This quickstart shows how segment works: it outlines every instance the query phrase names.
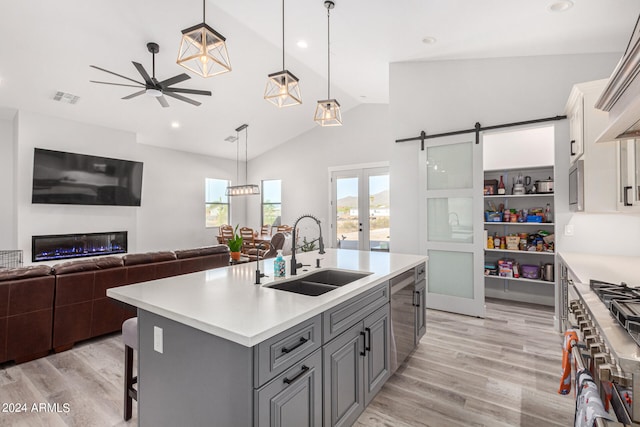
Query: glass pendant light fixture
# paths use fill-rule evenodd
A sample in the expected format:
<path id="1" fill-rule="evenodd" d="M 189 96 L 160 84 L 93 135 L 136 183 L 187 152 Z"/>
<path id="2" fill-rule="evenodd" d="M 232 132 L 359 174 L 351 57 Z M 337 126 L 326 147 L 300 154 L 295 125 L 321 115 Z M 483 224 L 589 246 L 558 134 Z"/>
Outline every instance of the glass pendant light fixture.
<path id="1" fill-rule="evenodd" d="M 315 121 L 322 126 L 338 126 L 342 125 L 342 120 L 341 116 L 340 105 L 336 99 L 331 99 L 330 92 L 330 10 L 335 7 L 335 3 L 330 0 L 324 1 L 324 5 L 327 10 L 327 26 L 328 44 L 327 42 L 328 58 L 328 91 L 327 100 L 318 100 L 314 118 Z"/>
<path id="2" fill-rule="evenodd" d="M 264 95 L 264 99 L 272 103 L 280 108 L 290 106 L 302 104 L 301 93 L 299 85 L 299 79 L 285 68 L 285 39 L 284 35 L 285 9 L 284 0 L 282 0 L 282 71 L 274 73 L 268 75 L 268 79 Z"/>
<path id="3" fill-rule="evenodd" d="M 191 71 L 203 77 L 209 77 L 231 71 L 231 67 L 226 46 L 226 38 L 205 23 L 205 0 L 203 0 L 203 22 L 189 28 L 182 30 L 182 38 L 177 63 Z"/>
<path id="4" fill-rule="evenodd" d="M 248 124 L 244 124 L 236 129 L 237 136 L 241 130 L 245 130 L 245 184 L 242 185 L 228 186 L 226 190 L 226 196 L 232 196 L 259 195 L 260 191 L 259 186 L 254 184 L 248 184 L 247 181 L 248 163 L 247 159 L 248 153 Z M 236 171 L 236 181 L 239 181 L 238 174 L 239 176 L 239 148 L 240 142 L 239 137 L 237 139 Z"/>

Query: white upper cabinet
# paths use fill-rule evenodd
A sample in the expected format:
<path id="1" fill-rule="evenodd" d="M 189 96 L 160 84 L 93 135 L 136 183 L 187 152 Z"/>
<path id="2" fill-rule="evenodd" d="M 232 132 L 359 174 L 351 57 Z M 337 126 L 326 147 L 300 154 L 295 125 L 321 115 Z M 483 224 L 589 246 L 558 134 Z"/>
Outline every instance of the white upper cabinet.
<path id="1" fill-rule="evenodd" d="M 608 123 L 608 113 L 602 111 L 595 108 L 595 104 L 607 83 L 606 79 L 574 85 L 566 105 L 565 112 L 570 121 L 570 141 L 567 148 L 570 152 L 570 166 L 578 159 L 584 160 L 584 212 L 612 212 L 617 210 L 616 193 L 616 150 L 615 143 L 601 144 L 596 144 L 596 140 L 606 127 Z"/>
<path id="2" fill-rule="evenodd" d="M 618 184 L 617 189 L 617 206 L 619 211 L 631 211 L 640 212 L 640 139 L 623 139 L 618 142 L 617 147 Z"/>

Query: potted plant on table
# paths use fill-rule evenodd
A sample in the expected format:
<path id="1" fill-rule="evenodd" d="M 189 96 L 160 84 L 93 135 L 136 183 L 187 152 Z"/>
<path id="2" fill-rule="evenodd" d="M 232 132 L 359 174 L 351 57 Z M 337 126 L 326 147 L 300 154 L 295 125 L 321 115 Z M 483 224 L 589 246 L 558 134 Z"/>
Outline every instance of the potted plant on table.
<path id="1" fill-rule="evenodd" d="M 228 240 L 227 244 L 229 248 L 231 258 L 236 261 L 240 259 L 243 240 L 241 236 L 237 234 L 238 226 L 237 224 L 234 230 L 234 236 Z"/>

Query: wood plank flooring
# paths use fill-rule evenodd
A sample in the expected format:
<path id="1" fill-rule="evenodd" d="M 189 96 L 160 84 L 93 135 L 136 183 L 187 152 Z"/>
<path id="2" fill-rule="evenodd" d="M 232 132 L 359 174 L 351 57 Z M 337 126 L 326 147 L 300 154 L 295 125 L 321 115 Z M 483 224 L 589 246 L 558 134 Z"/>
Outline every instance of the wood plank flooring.
<path id="1" fill-rule="evenodd" d="M 487 300 L 487 318 L 481 319 L 430 310 L 427 315 L 427 333 L 418 349 L 387 383 L 358 420 L 356 426 L 378 426 L 401 427 L 412 426 L 450 427 L 465 426 L 509 427 L 568 426 L 573 424 L 574 397 L 557 395 L 561 358 L 560 335 L 553 330 L 552 310 L 545 307 L 494 300 Z M 11 403 L 27 403 L 27 413 L 0 413 L 0 426 L 22 427 L 43 426 L 90 426 L 103 427 L 137 425 L 136 406 L 134 402 L 134 418 L 125 424 L 122 417 L 124 351 L 120 336 L 116 334 L 77 345 L 72 350 L 19 365 L 0 365 L 0 405 Z M 33 403 L 50 403 L 49 407 L 32 412 Z"/>

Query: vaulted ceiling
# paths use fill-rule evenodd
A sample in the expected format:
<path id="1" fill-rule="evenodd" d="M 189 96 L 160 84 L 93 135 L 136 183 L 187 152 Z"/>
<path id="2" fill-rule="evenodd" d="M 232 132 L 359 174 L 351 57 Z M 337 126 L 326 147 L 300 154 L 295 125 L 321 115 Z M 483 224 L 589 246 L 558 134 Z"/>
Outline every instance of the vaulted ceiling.
<path id="1" fill-rule="evenodd" d="M 92 84 L 89 79 L 123 83 L 127 82 L 88 66 L 95 65 L 138 80 L 140 76 L 130 61 L 139 62 L 151 71 L 151 58 L 145 43 L 152 41 L 161 45 L 156 60 L 156 75 L 160 81 L 186 71 L 176 63 L 182 29 L 202 22 L 201 0 L 64 0 L 60 1 L 36 0 L 25 2 L 3 0 L 0 12 L 0 117 L 8 118 L 16 108 L 136 132 L 141 143 L 235 159 L 236 146 L 224 140 L 242 123 L 249 123 L 249 157 L 253 157 L 315 127 L 313 117 L 316 101 L 327 96 L 327 16 L 322 0 L 290 0 L 286 2 L 285 40 L 287 69 L 300 78 L 304 105 L 279 110 L 262 99 L 268 73 L 282 70 L 281 0 L 207 0 L 206 22 L 226 37 L 233 72 L 205 79 L 190 73 L 192 78 L 178 86 L 213 91 L 212 97 L 190 96 L 202 102 L 199 108 L 168 97 L 170 108 L 162 108 L 154 98 L 144 95 L 126 101 L 120 98 L 137 91 L 132 88 Z M 638 0 L 573 0 L 573 7 L 563 12 L 550 12 L 551 0 L 398 0 L 390 3 L 377 0 L 337 0 L 331 15 L 331 94 L 341 102 L 344 112 L 362 103 L 387 103 L 389 97 L 388 72 L 390 62 L 587 53 L 624 52 L 640 10 Z M 81 97 L 75 106 L 52 100 L 56 90 Z M 306 41 L 308 48 L 297 47 L 300 40 Z M 422 42 L 429 37 L 437 39 L 435 43 Z"/>

